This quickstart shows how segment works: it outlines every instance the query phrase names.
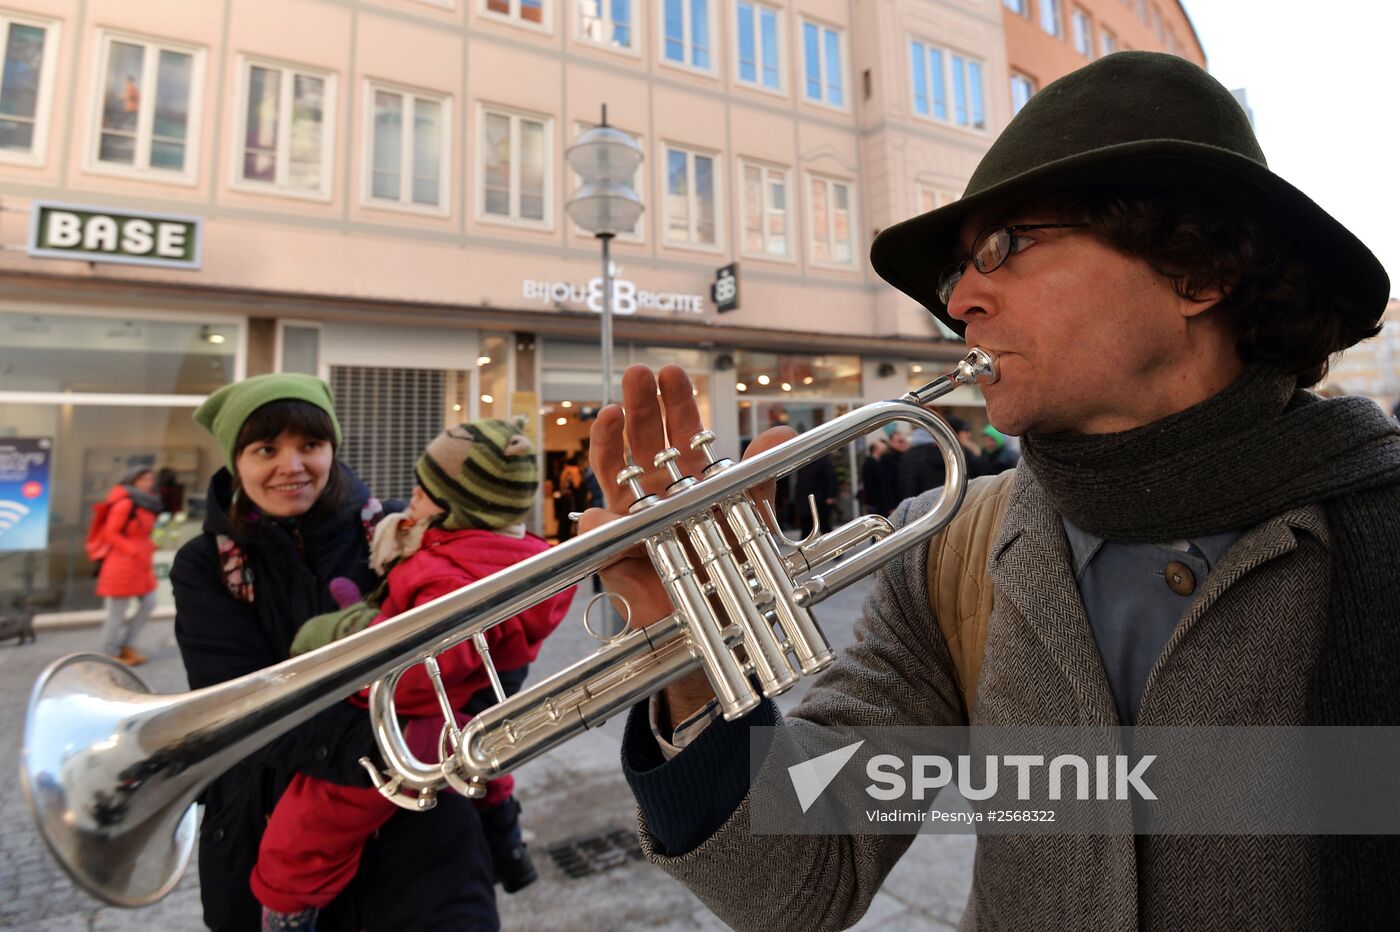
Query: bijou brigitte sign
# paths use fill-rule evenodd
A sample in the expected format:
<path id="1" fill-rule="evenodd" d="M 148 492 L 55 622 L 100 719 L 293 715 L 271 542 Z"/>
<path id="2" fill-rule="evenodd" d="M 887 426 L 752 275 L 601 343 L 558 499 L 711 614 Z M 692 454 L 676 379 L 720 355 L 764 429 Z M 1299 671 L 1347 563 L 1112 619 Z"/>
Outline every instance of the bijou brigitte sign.
<path id="1" fill-rule="evenodd" d="M 642 311 L 655 311 L 676 314 L 703 314 L 705 299 L 703 295 L 639 290 L 634 282 L 617 277 L 622 269 L 614 263 L 612 267 L 613 313 L 619 315 L 632 315 Z M 601 276 L 590 279 L 586 284 L 527 279 L 523 283 L 523 297 L 526 302 L 559 307 L 582 306 L 595 313 L 601 313 L 603 305 L 603 280 Z"/>

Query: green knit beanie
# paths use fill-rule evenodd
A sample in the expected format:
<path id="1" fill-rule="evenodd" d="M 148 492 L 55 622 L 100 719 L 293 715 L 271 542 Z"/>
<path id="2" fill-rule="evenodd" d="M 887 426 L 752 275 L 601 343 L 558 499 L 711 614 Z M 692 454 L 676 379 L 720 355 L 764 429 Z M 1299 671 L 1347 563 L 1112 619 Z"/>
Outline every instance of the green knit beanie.
<path id="1" fill-rule="evenodd" d="M 495 530 L 519 523 L 526 516 L 536 497 L 539 481 L 538 465 L 533 445 L 517 424 L 497 419 L 482 419 L 446 429 L 431 442 L 416 465 L 417 482 L 432 500 L 446 511 L 440 526 L 450 530 L 480 529 Z"/>
<path id="2" fill-rule="evenodd" d="M 224 387 L 211 394 L 194 414 L 194 420 L 214 436 L 224 457 L 225 464 L 232 473 L 237 455 L 236 443 L 244 424 L 257 408 L 274 401 L 287 400 L 305 401 L 324 411 L 333 424 L 335 446 L 340 447 L 342 432 L 335 414 L 331 393 L 327 385 L 317 377 L 293 373 L 274 373 L 252 377 Z"/>
<path id="3" fill-rule="evenodd" d="M 999 450 L 1006 444 L 1006 436 L 998 431 L 993 425 L 988 425 L 983 428 L 983 434 L 994 442 L 994 449 Z"/>

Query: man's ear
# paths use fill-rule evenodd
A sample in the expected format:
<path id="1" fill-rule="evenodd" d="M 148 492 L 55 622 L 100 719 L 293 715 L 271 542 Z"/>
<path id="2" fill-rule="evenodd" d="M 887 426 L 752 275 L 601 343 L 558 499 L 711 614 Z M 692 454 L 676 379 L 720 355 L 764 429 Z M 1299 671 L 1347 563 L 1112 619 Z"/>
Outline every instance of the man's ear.
<path id="1" fill-rule="evenodd" d="M 1190 318 L 1198 316 L 1213 308 L 1228 295 L 1230 288 L 1222 285 L 1203 290 L 1193 297 L 1182 297 L 1178 296 L 1179 308 L 1183 317 Z"/>

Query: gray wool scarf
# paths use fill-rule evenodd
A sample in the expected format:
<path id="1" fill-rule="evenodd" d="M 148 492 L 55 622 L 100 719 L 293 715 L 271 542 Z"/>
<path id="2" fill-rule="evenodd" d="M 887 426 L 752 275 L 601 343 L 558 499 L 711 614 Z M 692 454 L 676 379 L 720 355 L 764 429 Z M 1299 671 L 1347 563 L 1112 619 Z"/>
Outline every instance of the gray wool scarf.
<path id="1" fill-rule="evenodd" d="M 1400 481 L 1400 430 L 1370 400 L 1356 396 L 1327 400 L 1297 388 L 1294 376 L 1258 365 L 1248 367 L 1231 385 L 1206 401 L 1156 422 L 1127 431 L 1100 435 L 1028 435 L 1022 440 L 1023 460 L 1059 512 L 1076 526 L 1106 540 L 1160 542 L 1246 529 L 1291 508 L 1340 498 Z"/>

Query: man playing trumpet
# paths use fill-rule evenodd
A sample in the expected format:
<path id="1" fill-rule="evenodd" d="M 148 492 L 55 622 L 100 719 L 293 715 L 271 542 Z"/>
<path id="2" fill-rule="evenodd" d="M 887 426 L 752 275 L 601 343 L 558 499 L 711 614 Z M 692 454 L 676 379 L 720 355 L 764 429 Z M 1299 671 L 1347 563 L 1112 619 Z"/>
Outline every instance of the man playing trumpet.
<path id="1" fill-rule="evenodd" d="M 1400 561 L 1400 432 L 1364 398 L 1320 399 L 1312 393 L 1332 355 L 1376 333 L 1390 281 L 1368 249 L 1323 210 L 1268 169 L 1245 115 L 1226 90 L 1196 66 L 1170 55 L 1130 52 L 1108 56 L 1048 86 L 1029 101 L 985 155 L 961 200 L 883 231 L 871 249 L 875 270 L 997 361 L 1001 379 L 985 388 L 988 416 L 999 431 L 1022 438 L 1022 465 L 1002 478 L 974 480 L 968 493 L 997 502 L 886 565 L 858 623 L 856 642 L 823 675 L 786 725 L 1368 725 L 1400 723 L 1400 593 L 1392 574 Z M 1395 839 L 1310 836 L 983 836 L 963 928 L 1367 928 L 1393 919 L 1397 908 Z M 779 721 L 771 701 L 734 723 L 717 717 L 708 681 L 696 674 L 633 712 L 623 747 L 624 767 L 640 806 L 643 850 L 736 928 L 836 929 L 856 922 L 911 839 L 907 836 L 754 836 L 749 830 L 748 727 Z M 624 377 L 624 406 L 603 409 L 592 431 L 592 467 L 606 480 L 667 446 L 702 429 L 685 372 L 632 367 Z M 936 612 L 947 586 L 990 587 L 989 608 L 970 633 L 981 674 L 966 682 Z M 636 556 L 604 574 L 640 624 L 672 611 L 647 559 Z M 987 560 L 960 577 L 939 563 L 948 534 L 989 540 Z M 633 495 L 605 480 L 606 511 L 625 514 Z M 898 507 L 896 525 L 929 511 L 932 492 Z M 792 435 L 780 427 L 755 440 L 755 453 Z M 610 519 L 596 508 L 584 517 L 584 530 Z"/>

